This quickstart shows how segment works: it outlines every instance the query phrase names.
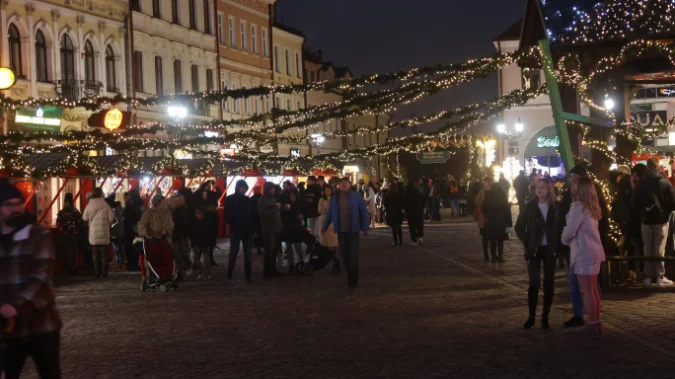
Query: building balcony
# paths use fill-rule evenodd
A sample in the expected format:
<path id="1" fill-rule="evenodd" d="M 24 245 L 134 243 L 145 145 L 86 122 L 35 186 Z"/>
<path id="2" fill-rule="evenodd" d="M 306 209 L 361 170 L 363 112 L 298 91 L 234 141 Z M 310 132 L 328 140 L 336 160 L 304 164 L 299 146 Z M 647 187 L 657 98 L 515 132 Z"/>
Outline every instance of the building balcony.
<path id="1" fill-rule="evenodd" d="M 194 111 L 193 112 L 194 115 L 203 116 L 207 116 L 207 117 L 211 116 L 211 107 L 209 103 L 201 100 L 195 100 L 193 104 Z"/>
<path id="2" fill-rule="evenodd" d="M 57 93 L 62 97 L 71 100 L 79 100 L 85 98 L 92 97 L 100 95 L 103 84 L 98 81 L 76 80 L 58 80 L 55 82 Z"/>

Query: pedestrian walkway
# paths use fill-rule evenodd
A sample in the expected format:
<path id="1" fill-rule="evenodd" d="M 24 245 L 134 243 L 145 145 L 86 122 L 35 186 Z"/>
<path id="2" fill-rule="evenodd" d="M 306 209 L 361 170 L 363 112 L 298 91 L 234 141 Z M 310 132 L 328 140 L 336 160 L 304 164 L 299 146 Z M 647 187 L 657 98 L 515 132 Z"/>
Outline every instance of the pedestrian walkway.
<path id="1" fill-rule="evenodd" d="M 527 316 L 525 267 L 520 246 L 514 241 L 507 243 L 505 265 L 483 264 L 478 231 L 472 223 L 450 221 L 427 224 L 424 247 L 392 247 L 388 229 L 380 229 L 362 240 L 360 287 L 354 292 L 345 292 L 346 278 L 324 270 L 311 277 L 283 277 L 270 280 L 261 279 L 262 257 L 254 257 L 254 285 L 245 285 L 241 260 L 232 282 L 226 281 L 224 249 L 215 256 L 219 264 L 211 283 L 188 280 L 177 293 L 140 293 L 138 276 L 118 275 L 99 281 L 79 281 L 58 287 L 58 301 L 65 323 L 62 342 L 64 378 L 299 378 L 574 378 L 611 378 L 662 377 L 675 368 L 674 294 L 617 293 L 605 294 L 605 335 L 594 338 L 558 327 L 572 314 L 561 273 L 557 282 L 559 290 L 551 316 L 552 331 L 520 329 Z M 26 378 L 36 378 L 32 366 Z"/>

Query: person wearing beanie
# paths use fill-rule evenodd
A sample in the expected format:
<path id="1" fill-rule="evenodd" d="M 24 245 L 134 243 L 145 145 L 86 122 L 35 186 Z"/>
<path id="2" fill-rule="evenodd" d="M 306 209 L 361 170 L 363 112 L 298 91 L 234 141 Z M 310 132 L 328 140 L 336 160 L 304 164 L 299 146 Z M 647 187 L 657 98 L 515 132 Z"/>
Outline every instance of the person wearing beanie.
<path id="1" fill-rule="evenodd" d="M 69 274 L 74 276 L 77 275 L 77 270 L 76 266 L 77 260 L 78 237 L 83 225 L 82 215 L 78 209 L 74 207 L 74 202 L 72 193 L 66 193 L 64 200 L 64 207 L 58 212 L 56 224 L 60 231 L 65 243 L 66 252 L 69 268 Z"/>
<path id="2" fill-rule="evenodd" d="M 102 188 L 95 188 L 92 192 L 92 196 L 83 214 L 83 220 L 88 223 L 89 229 L 89 242 L 92 247 L 92 256 L 94 263 L 95 277 L 107 277 L 108 273 L 108 247 L 111 241 L 111 226 L 114 221 L 114 214 L 110 206 L 104 199 Z"/>
<path id="3" fill-rule="evenodd" d="M 584 316 L 583 298 L 579 281 L 573 270 L 569 269 L 570 255 L 570 248 L 562 243 L 562 233 L 566 224 L 566 216 L 569 212 L 573 200 L 571 188 L 577 185 L 581 178 L 587 177 L 588 173 L 585 167 L 578 165 L 569 170 L 569 183 L 563 193 L 561 201 L 558 204 L 558 216 L 560 221 L 558 224 L 558 234 L 557 248 L 558 254 L 562 255 L 568 264 L 567 273 L 568 280 L 573 309 L 573 317 L 563 324 L 566 328 L 585 326 Z M 598 196 L 599 203 L 602 213 L 602 217 L 598 222 L 599 231 L 601 236 L 607 236 L 609 232 L 609 212 L 603 196 Z M 602 194 L 601 189 L 596 184 L 596 193 Z"/>
<path id="4" fill-rule="evenodd" d="M 12 331 L 2 337 L 5 347 L 2 358 L 3 377 L 12 378 L 19 378 L 27 358 L 32 357 L 41 378 L 60 378 L 60 330 L 63 324 L 55 304 L 55 292 L 52 282 L 56 258 L 51 233 L 40 225 L 27 213 L 24 205 L 25 199 L 22 193 L 5 178 L 0 178 L 0 267 L 12 267 L 0 271 L 0 316 L 5 324 L 8 319 L 14 319 L 15 323 Z"/>
<path id="5" fill-rule="evenodd" d="M 143 214 L 138 224 L 138 232 L 141 237 L 152 238 L 168 238 L 172 236 L 174 225 L 171 212 L 167 207 L 166 200 L 163 195 L 154 195 L 151 200 L 152 207 L 146 210 Z"/>
<path id="6" fill-rule="evenodd" d="M 230 226 L 230 247 L 228 271 L 228 279 L 232 278 L 239 250 L 240 242 L 243 246 L 245 265 L 245 276 L 247 283 L 251 283 L 252 279 L 251 274 L 252 268 L 251 253 L 253 234 L 255 227 L 255 221 L 256 207 L 252 199 L 247 194 L 249 187 L 245 180 L 238 180 L 235 185 L 235 192 L 226 198 L 224 209 L 224 220 L 226 224 Z"/>

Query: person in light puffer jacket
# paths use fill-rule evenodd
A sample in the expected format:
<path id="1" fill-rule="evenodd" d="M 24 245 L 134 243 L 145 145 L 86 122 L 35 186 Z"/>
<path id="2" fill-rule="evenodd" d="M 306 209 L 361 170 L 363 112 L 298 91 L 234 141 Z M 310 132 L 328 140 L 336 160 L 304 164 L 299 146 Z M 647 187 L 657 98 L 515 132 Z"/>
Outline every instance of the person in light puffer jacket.
<path id="1" fill-rule="evenodd" d="M 102 188 L 95 188 L 92 193 L 92 196 L 83 214 L 83 221 L 88 222 L 89 230 L 89 242 L 92 247 L 92 252 L 96 277 L 107 277 L 108 273 L 108 245 L 110 244 L 111 232 L 111 226 L 114 220 L 114 215 L 111 208 L 104 199 Z"/>
<path id="2" fill-rule="evenodd" d="M 601 302 L 597 284 L 601 264 L 606 260 L 601 238 L 598 228 L 598 222 L 602 217 L 602 212 L 594 185 L 590 178 L 582 177 L 578 182 L 572 186 L 572 193 L 574 200 L 566 217 L 566 224 L 562 233 L 562 243 L 570 247 L 570 268 L 578 278 L 583 293 L 584 309 L 589 318 L 588 327 L 593 333 L 600 334 L 601 330 L 600 316 Z"/>

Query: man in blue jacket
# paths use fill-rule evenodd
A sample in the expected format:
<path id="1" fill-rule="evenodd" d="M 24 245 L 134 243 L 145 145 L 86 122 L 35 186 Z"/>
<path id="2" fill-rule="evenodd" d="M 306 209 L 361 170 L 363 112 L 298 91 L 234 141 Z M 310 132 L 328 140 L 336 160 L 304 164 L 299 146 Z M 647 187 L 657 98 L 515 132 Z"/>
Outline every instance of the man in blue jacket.
<path id="1" fill-rule="evenodd" d="M 358 283 L 358 270 L 359 248 L 360 240 L 359 233 L 362 232 L 367 236 L 370 222 L 369 215 L 364 199 L 358 193 L 351 190 L 351 184 L 348 178 L 342 178 L 338 185 L 339 190 L 338 194 L 331 199 L 328 212 L 325 218 L 322 228 L 322 235 L 326 232 L 332 222 L 335 233 L 338 235 L 338 248 L 342 257 L 343 262 L 348 274 L 348 290 L 353 291 L 356 287 Z"/>

